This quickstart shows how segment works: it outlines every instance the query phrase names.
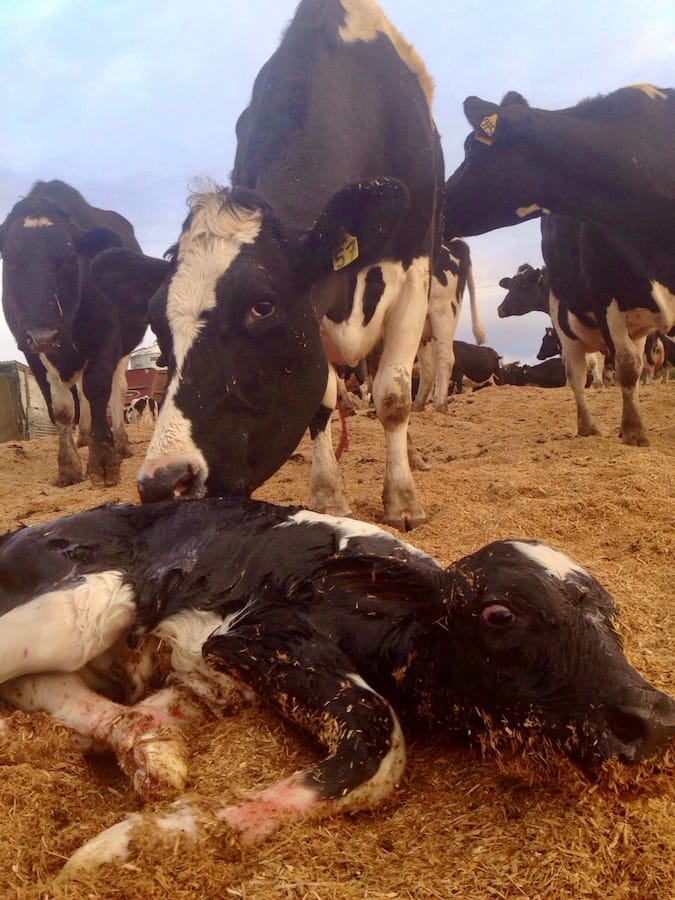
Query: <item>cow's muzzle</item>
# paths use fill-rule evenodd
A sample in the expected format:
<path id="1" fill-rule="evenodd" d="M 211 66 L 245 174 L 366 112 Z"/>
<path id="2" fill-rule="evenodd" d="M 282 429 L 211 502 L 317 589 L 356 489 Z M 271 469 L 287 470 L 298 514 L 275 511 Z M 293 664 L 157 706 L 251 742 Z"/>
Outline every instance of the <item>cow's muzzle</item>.
<path id="1" fill-rule="evenodd" d="M 48 354 L 60 350 L 62 346 L 62 339 L 60 333 L 57 329 L 34 329 L 27 332 L 25 338 L 25 352 L 40 354 Z"/>
<path id="2" fill-rule="evenodd" d="M 195 499 L 205 496 L 206 492 L 205 481 L 207 476 L 204 469 L 198 460 L 182 458 L 150 468 L 146 463 L 139 473 L 138 482 L 138 489 L 140 497 L 142 503 L 149 503 L 172 499 Z"/>
<path id="3" fill-rule="evenodd" d="M 604 721 L 599 730 L 596 747 L 604 758 L 616 757 L 626 763 L 634 763 L 654 756 L 665 750 L 667 745 L 675 736 L 675 700 L 666 694 L 651 687 L 635 687 L 618 703 L 610 705 L 603 710 Z"/>

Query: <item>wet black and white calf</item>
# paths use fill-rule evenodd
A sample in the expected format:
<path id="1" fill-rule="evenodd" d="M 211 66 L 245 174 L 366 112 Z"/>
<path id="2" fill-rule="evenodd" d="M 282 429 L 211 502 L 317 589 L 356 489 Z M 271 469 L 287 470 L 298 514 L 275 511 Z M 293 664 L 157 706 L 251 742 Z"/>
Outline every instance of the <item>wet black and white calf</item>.
<path id="1" fill-rule="evenodd" d="M 113 749 L 143 798 L 176 797 L 186 784 L 187 758 L 180 730 L 208 707 L 217 712 L 254 696 L 318 741 L 328 754 L 314 765 L 240 800 L 223 798 L 207 812 L 184 798 L 159 815 L 136 814 L 93 839 L 70 858 L 65 874 L 129 856 L 132 839 L 143 829 L 179 832 L 195 839 L 209 822 L 227 823 L 247 841 L 260 840 L 285 822 L 372 807 L 390 795 L 405 767 L 405 732 L 474 730 L 486 718 L 520 732 L 545 734 L 585 768 L 612 756 L 631 763 L 659 753 L 675 733 L 675 701 L 646 682 L 627 661 L 612 622 L 617 610 L 609 594 L 591 574 L 564 554 L 534 540 L 498 540 L 445 569 L 430 556 L 373 525 L 286 507 L 213 498 L 179 503 L 171 501 L 143 506 L 109 505 L 8 534 L 0 540 L 0 697 L 22 709 L 45 709 L 59 721 Z M 149 665 L 149 651 L 159 638 L 165 648 L 160 669 Z M 126 694 L 122 703 L 103 689 L 107 679 Z"/>

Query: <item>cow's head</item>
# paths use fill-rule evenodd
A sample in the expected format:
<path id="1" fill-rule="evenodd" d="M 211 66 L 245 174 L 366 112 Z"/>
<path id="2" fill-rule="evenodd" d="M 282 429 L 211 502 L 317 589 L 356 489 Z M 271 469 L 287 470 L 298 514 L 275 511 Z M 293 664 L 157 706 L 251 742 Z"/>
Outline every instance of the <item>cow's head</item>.
<path id="1" fill-rule="evenodd" d="M 553 327 L 547 328 L 544 335 L 536 358 L 540 360 L 545 360 L 560 355 L 562 351 L 560 340 L 557 333 Z"/>
<path id="2" fill-rule="evenodd" d="M 503 277 L 498 284 L 508 292 L 497 309 L 499 318 L 523 315 L 533 311 L 548 311 L 548 285 L 545 269 L 534 268 L 528 264 L 523 264 L 518 269 L 516 274 L 511 277 Z"/>
<path id="3" fill-rule="evenodd" d="M 541 173 L 551 174 L 530 160 L 528 147 L 524 142 L 531 110 L 524 98 L 516 92 L 509 92 L 499 105 L 471 96 L 464 101 L 464 113 L 474 129 L 465 142 L 465 159 L 447 181 L 446 190 L 444 238 L 448 240 L 454 237 L 481 234 L 498 228 L 512 225 L 541 215 L 544 181 Z"/>
<path id="4" fill-rule="evenodd" d="M 95 254 L 121 243 L 117 235 L 106 229 L 82 230 L 57 206 L 43 199 L 28 197 L 16 204 L 0 228 L 0 250 L 3 260 L 3 307 L 7 321 L 21 351 L 28 354 L 53 353 L 73 343 L 72 326 L 80 304 L 82 287 L 88 278 L 89 259 Z"/>
<path id="5" fill-rule="evenodd" d="M 350 268 L 368 264 L 382 254 L 408 202 L 407 188 L 393 179 L 379 179 L 347 186 L 332 198 L 311 230 L 301 233 L 286 227 L 255 193 L 239 187 L 195 196 L 177 247 L 167 262 L 115 250 L 101 255 L 91 266 L 95 282 L 112 300 L 149 304 L 149 319 L 169 370 L 166 394 L 146 459 L 139 473 L 139 491 L 144 502 L 173 497 L 250 493 L 287 460 L 319 406 L 327 384 L 327 368 L 318 325 L 324 311 L 312 308 L 311 288 L 326 277 L 350 277 Z"/>
<path id="6" fill-rule="evenodd" d="M 465 703 L 480 710 L 496 723 L 504 722 L 549 736 L 587 769 L 612 756 L 631 763 L 655 754 L 675 735 L 675 700 L 647 683 L 627 661 L 612 622 L 617 610 L 611 597 L 594 577 L 564 554 L 536 541 L 498 541 L 457 562 L 448 570 L 461 584 L 449 601 L 448 633 L 454 632 L 469 656 L 457 655 L 468 668 L 462 683 L 466 685 Z"/>

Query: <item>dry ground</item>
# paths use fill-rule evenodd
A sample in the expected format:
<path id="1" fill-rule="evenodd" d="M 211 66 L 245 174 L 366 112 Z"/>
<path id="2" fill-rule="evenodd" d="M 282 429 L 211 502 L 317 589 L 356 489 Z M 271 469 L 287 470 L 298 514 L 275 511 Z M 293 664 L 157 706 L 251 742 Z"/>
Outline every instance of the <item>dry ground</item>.
<path id="1" fill-rule="evenodd" d="M 61 890 L 52 881 L 67 856 L 85 840 L 140 806 L 110 756 L 82 755 L 62 729 L 37 716 L 15 713 L 16 739 L 1 746 L 0 898 L 172 898 L 309 898 L 359 900 L 366 898 L 609 898 L 675 898 L 675 763 L 672 759 L 627 781 L 613 769 L 599 784 L 589 784 L 566 762 L 550 755 L 450 746 L 442 741 L 412 744 L 406 776 L 389 804 L 376 812 L 287 828 L 261 846 L 242 850 L 230 836 L 213 835 L 190 854 L 173 847 L 146 848 L 131 864 Z M 602 580 L 622 606 L 621 628 L 630 660 L 655 684 L 675 694 L 675 610 L 673 591 L 675 544 L 675 384 L 647 386 L 641 394 L 652 447 L 639 449 L 622 446 L 617 437 L 620 399 L 617 388 L 592 394 L 590 401 L 607 436 L 581 439 L 574 436 L 574 407 L 569 390 L 502 387 L 455 398 L 446 417 L 430 410 L 413 418 L 413 436 L 434 466 L 416 479 L 431 522 L 412 533 L 413 541 L 446 563 L 499 536 L 540 537 L 576 557 Z M 192 739 L 191 790 L 201 795 L 233 798 L 245 788 L 267 784 L 306 763 L 315 752 L 273 715 L 253 708 L 236 717 L 205 725 Z M 54 439 L 0 445 L 1 526 L 10 529 L 111 500 L 135 500 L 134 476 L 149 436 L 143 425 L 130 427 L 135 457 L 124 464 L 122 485 L 102 492 L 87 484 L 56 489 Z M 378 425 L 364 410 L 350 421 L 351 445 L 342 462 L 355 516 L 375 521 L 379 515 L 383 446 Z M 296 455 L 258 495 L 281 502 L 307 502 L 310 448 L 305 440 Z"/>

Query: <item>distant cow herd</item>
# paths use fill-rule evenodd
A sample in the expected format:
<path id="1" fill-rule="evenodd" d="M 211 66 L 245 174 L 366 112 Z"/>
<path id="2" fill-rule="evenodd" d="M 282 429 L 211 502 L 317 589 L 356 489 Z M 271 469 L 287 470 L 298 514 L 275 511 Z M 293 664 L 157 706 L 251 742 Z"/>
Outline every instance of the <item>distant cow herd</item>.
<path id="1" fill-rule="evenodd" d="M 95 208 L 63 181 L 37 182 L 0 225 L 4 315 L 40 386 L 59 434 L 57 484 L 68 486 L 85 478 L 74 436 L 89 447 L 88 475 L 95 484 L 115 485 L 129 447 L 124 425 L 147 421 L 155 427 L 138 476 L 139 506 L 111 505 L 0 538 L 1 696 L 18 707 L 45 710 L 74 729 L 113 748 L 144 800 L 182 792 L 187 775 L 179 728 L 203 703 L 221 711 L 236 697 L 259 697 L 326 747 L 327 759 L 240 803 L 208 814 L 254 840 L 287 821 L 372 806 L 389 794 L 405 767 L 404 730 L 465 727 L 489 716 L 523 731 L 540 730 L 585 765 L 613 756 L 630 763 L 660 752 L 675 732 L 675 701 L 646 683 L 627 663 L 614 628 L 611 596 L 576 562 L 537 541 L 499 541 L 444 570 L 418 549 L 371 525 L 351 521 L 329 428 L 343 367 L 368 366 L 369 394 L 384 432 L 383 521 L 406 531 L 427 520 L 410 470 L 410 410 L 446 409 L 449 394 L 493 384 L 572 387 L 580 436 L 599 433 L 583 390 L 612 376 L 623 395 L 621 438 L 629 446 L 649 443 L 637 400 L 641 373 L 666 379 L 675 344 L 675 91 L 640 83 L 557 112 L 534 108 L 513 91 L 498 104 L 469 96 L 463 107 L 471 127 L 462 164 L 447 180 L 433 112 L 433 82 L 422 59 L 373 0 L 302 0 L 276 51 L 261 69 L 237 126 L 231 185 L 194 195 L 176 243 L 163 259 L 143 255 L 130 222 L 115 212 Z M 507 290 L 499 317 L 544 310 L 551 318 L 538 365 L 506 364 L 484 341 L 467 238 L 535 217 L 541 218 L 543 269 L 523 265 L 500 285 Z M 155 634 L 170 645 L 172 675 L 153 697 L 136 672 L 122 679 L 136 688 L 121 705 L 91 689 L 88 666 Z M 165 816 L 127 819 L 75 854 L 68 871 L 127 857 L 139 826 L 199 835 L 211 819 L 186 801 Z M 308 427 L 312 436 L 311 511 L 253 503 L 249 495 L 285 463 Z M 148 395 L 124 407 L 127 357 L 151 325 L 169 376 L 161 405 Z M 469 292 L 476 345 L 454 340 L 465 288 Z M 117 675 L 140 655 L 128 653 L 112 664 Z M 73 718 L 74 697 L 92 714 Z M 412 397 L 416 358 L 420 381 Z"/>

